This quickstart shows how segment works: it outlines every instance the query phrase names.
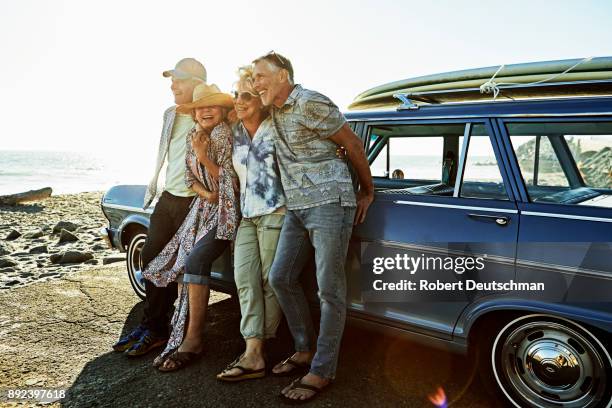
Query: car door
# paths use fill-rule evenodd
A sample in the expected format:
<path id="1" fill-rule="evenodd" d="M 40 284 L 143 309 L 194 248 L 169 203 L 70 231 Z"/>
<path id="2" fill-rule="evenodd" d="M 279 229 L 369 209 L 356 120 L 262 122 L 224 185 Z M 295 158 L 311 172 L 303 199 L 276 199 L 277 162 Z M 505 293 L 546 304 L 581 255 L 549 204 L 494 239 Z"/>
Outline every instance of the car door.
<path id="1" fill-rule="evenodd" d="M 504 133 L 505 147 L 511 155 L 522 199 L 519 205 L 521 226 L 517 251 L 517 280 L 525 282 L 545 282 L 546 291 L 533 299 L 602 311 L 607 314 L 609 321 L 612 315 L 612 234 L 612 118 L 608 117 L 556 117 L 552 118 L 513 118 L 499 121 L 499 127 Z"/>
<path id="2" fill-rule="evenodd" d="M 376 193 L 365 222 L 355 228 L 348 261 L 348 304 L 352 315 L 366 319 L 382 320 L 388 324 L 443 338 L 451 338 L 456 321 L 467 304 L 489 293 L 485 291 L 452 290 L 412 291 L 374 290 L 375 281 L 399 282 L 405 280 L 449 283 L 492 280 L 508 281 L 514 277 L 514 265 L 518 227 L 518 213 L 515 200 L 515 187 L 505 171 L 506 158 L 501 155 L 493 128 L 488 120 L 468 120 L 385 122 L 365 123 L 362 129 L 373 175 Z M 377 258 L 389 259 L 398 257 L 421 262 L 422 268 L 413 268 L 414 273 L 395 267 L 378 274 L 373 272 Z M 459 258 L 485 261 L 486 267 L 480 270 L 457 270 Z M 450 271 L 441 261 L 452 263 Z"/>

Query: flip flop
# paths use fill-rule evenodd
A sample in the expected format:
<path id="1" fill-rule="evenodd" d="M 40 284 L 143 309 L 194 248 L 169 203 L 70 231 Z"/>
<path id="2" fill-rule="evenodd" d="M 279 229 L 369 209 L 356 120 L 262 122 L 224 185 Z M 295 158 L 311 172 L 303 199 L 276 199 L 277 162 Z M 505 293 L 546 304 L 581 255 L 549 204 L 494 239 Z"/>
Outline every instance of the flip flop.
<path id="1" fill-rule="evenodd" d="M 221 381 L 230 382 L 235 382 L 252 379 L 256 379 L 265 377 L 265 368 L 255 370 L 246 368 L 236 364 L 225 369 L 223 372 L 228 371 L 235 368 L 241 370 L 240 374 L 226 375 L 218 374 L 216 378 Z"/>
<path id="2" fill-rule="evenodd" d="M 285 403 L 296 405 L 306 403 L 311 401 L 323 392 L 328 386 L 328 385 L 320 388 L 315 386 L 302 383 L 301 381 L 304 377 L 299 377 L 291 383 L 289 389 L 286 391 L 297 390 L 305 390 L 314 392 L 311 396 L 305 399 L 293 399 L 288 397 L 281 392 L 280 395 Z"/>
<path id="3" fill-rule="evenodd" d="M 281 367 L 287 365 L 293 367 L 289 370 L 284 372 L 275 373 L 277 372 L 272 371 L 272 375 L 277 377 L 281 377 L 292 376 L 298 374 L 302 374 L 308 372 L 310 369 L 310 364 L 306 364 L 298 362 L 289 357 L 281 362 L 280 365 Z"/>
<path id="4" fill-rule="evenodd" d="M 166 356 L 162 358 L 160 353 L 153 361 L 152 366 L 153 364 L 153 367 L 157 368 L 164 364 L 164 363 L 168 358 L 168 357 L 176 351 L 176 348 L 166 354 Z"/>
<path id="5" fill-rule="evenodd" d="M 203 351 L 198 353 L 190 352 L 180 352 L 176 351 L 167 357 L 165 361 L 171 361 L 174 363 L 174 367 L 170 368 L 166 368 L 163 364 L 158 367 L 159 372 L 171 372 L 179 370 L 186 367 L 191 364 L 198 360 L 204 353 Z"/>

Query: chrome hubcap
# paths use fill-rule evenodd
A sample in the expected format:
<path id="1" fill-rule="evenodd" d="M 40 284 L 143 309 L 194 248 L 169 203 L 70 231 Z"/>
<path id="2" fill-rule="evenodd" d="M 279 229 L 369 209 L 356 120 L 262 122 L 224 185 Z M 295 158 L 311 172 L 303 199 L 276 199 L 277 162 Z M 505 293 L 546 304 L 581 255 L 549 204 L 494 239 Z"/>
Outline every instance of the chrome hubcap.
<path id="1" fill-rule="evenodd" d="M 525 401 L 537 407 L 558 407 L 561 403 L 565 407 L 588 407 L 600 401 L 606 387 L 606 380 L 605 364 L 591 339 L 565 325 L 550 321 L 531 321 L 522 324 L 511 330 L 501 345 L 498 342 L 503 332 L 497 338 L 494 349 L 500 352 L 500 369 L 496 369 L 519 395 Z"/>
<path id="2" fill-rule="evenodd" d="M 550 387 L 559 387 L 565 389 L 569 388 L 578 383 L 581 377 L 580 359 L 559 342 L 554 341 L 549 341 L 539 342 L 531 346 L 526 352 L 526 365 L 530 370 L 529 374 L 533 377 L 534 380 L 538 380 Z"/>

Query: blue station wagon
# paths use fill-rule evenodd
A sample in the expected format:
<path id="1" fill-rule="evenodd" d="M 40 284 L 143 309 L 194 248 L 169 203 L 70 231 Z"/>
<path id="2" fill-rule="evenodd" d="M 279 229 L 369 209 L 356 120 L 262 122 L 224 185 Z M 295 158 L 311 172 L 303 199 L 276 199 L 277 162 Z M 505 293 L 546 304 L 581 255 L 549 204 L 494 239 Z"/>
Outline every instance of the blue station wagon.
<path id="1" fill-rule="evenodd" d="M 580 96 L 575 83 L 555 83 L 535 89 L 527 85 L 501 91 L 506 97 L 483 99 L 465 89 L 395 94 L 395 103 L 387 102 L 372 109 L 356 109 L 345 114 L 352 128 L 363 141 L 374 178 L 375 198 L 365 222 L 354 229 L 346 265 L 348 317 L 351 323 L 406 336 L 416 341 L 477 357 L 483 379 L 508 405 L 520 407 L 610 407 L 612 399 L 612 156 L 612 96 L 611 81 L 581 81 L 585 96 Z M 102 208 L 110 224 L 104 231 L 113 247 L 127 252 L 128 275 L 137 296 L 144 297 L 139 254 L 146 237 L 150 211 L 141 210 L 145 186 L 121 186 L 112 187 L 103 197 Z M 416 259 L 454 259 L 452 271 L 439 264 L 408 273 L 397 266 L 373 274 L 376 258 L 407 258 Z M 231 253 L 226 251 L 213 265 L 213 289 L 234 293 Z M 313 306 L 319 306 L 312 263 L 305 274 Z M 458 259 L 481 259 L 485 268 L 457 271 Z M 417 290 L 407 291 L 399 283 L 414 280 Z M 513 283 L 494 288 L 493 282 Z M 453 285 L 451 290 L 441 290 L 444 284 Z M 418 290 L 422 280 L 426 281 L 424 290 Z"/>

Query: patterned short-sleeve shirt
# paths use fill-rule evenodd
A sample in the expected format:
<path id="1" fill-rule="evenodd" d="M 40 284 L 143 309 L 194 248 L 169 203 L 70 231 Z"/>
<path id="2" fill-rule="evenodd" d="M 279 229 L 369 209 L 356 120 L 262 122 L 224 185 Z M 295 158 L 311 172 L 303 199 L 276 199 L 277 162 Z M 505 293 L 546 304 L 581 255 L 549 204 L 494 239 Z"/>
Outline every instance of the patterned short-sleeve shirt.
<path id="1" fill-rule="evenodd" d="M 291 210 L 309 208 L 325 204 L 338 202 L 343 206 L 356 206 L 355 194 L 347 163 L 336 155 L 337 145 L 328 138 L 336 133 L 346 124 L 346 120 L 335 104 L 327 97 L 314 91 L 305 89 L 296 84 L 293 90 L 281 108 L 272 107 L 272 118 L 276 132 L 275 145 L 282 183 L 287 203 L 287 208 Z"/>
<path id="2" fill-rule="evenodd" d="M 285 200 L 276 159 L 274 141 L 275 133 L 271 119 L 267 118 L 260 125 L 252 139 L 250 137 L 247 130 L 240 121 L 233 126 L 233 153 L 232 158 L 234 168 L 239 178 L 242 216 L 246 218 L 256 217 L 268 214 L 285 205 Z"/>

